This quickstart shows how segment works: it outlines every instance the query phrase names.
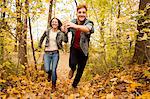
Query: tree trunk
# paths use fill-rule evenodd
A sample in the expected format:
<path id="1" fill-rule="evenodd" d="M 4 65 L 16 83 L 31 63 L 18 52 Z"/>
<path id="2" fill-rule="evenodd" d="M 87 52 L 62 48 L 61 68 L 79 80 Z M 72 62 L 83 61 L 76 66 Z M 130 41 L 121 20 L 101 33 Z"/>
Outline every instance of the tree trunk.
<path id="1" fill-rule="evenodd" d="M 29 8 L 29 4 L 28 0 L 25 0 L 25 13 L 24 26 L 23 30 L 24 29 L 23 31 L 22 38 L 23 38 L 21 44 L 22 48 L 21 46 L 21 52 L 19 53 L 23 54 L 20 62 L 22 62 L 20 63 L 24 65 L 27 64 L 27 38 L 28 24 L 27 26 L 28 21 L 27 23 L 28 19 Z"/>
<path id="2" fill-rule="evenodd" d="M 21 20 L 21 4 L 19 0 L 16 0 L 17 14 L 17 25 L 16 32 L 18 33 L 16 33 L 18 36 L 19 43 L 18 50 L 18 55 L 19 63 L 22 65 L 26 65 L 27 61 L 27 48 L 26 50 L 27 46 L 26 40 L 27 38 L 27 10 L 25 13 L 25 17 L 24 30 L 23 27 L 23 22 Z M 23 28 L 23 32 L 22 30 Z"/>
<path id="3" fill-rule="evenodd" d="M 118 24 L 117 29 L 115 36 L 116 40 L 115 42 L 117 50 L 116 55 L 116 62 L 117 66 L 120 66 L 121 65 L 120 60 L 121 55 L 122 51 L 122 50 L 120 46 L 120 42 L 119 44 L 120 40 L 121 34 L 120 35 L 121 30 L 119 25 Z M 118 0 L 118 8 L 117 19 L 119 19 L 121 15 L 121 5 L 120 0 Z"/>
<path id="4" fill-rule="evenodd" d="M 30 32 L 31 44 L 33 57 L 34 58 L 35 68 L 37 71 L 37 62 L 35 57 L 35 53 L 34 49 L 35 51 L 33 40 L 32 31 L 30 18 L 29 16 L 29 26 Z"/>
<path id="5" fill-rule="evenodd" d="M 4 47 L 3 40 L 4 42 L 4 37 L 1 33 L 0 35 L 0 64 L 3 64 L 3 57 L 4 51 Z M 2 28 L 0 26 L 0 32 Z"/>
<path id="6" fill-rule="evenodd" d="M 53 4 L 53 0 L 50 0 L 49 9 L 48 22 L 47 28 L 51 27 L 50 26 L 50 23 L 49 25 L 52 15 L 52 10 Z"/>
<path id="7" fill-rule="evenodd" d="M 150 13 L 150 4 L 148 8 L 148 3 L 150 3 L 150 0 L 140 0 L 139 9 L 139 13 L 142 14 L 141 11 L 144 11 L 144 15 L 138 20 L 138 24 L 137 29 L 139 31 L 139 35 L 138 33 L 137 38 L 135 46 L 135 51 L 132 59 L 132 63 L 145 64 L 143 63 L 149 62 L 150 64 L 150 17 L 149 19 Z"/>
<path id="8" fill-rule="evenodd" d="M 0 30 L 0 34 L 1 32 L 0 37 L 0 64 L 3 64 L 4 54 L 4 36 L 2 32 L 2 29 L 5 29 L 5 17 L 6 13 L 4 11 L 2 14 L 1 12 L 2 21 L 0 23 L 1 23 Z M 6 7 L 6 0 L 3 0 L 3 5 L 5 9 Z"/>
<path id="9" fill-rule="evenodd" d="M 18 39 L 17 41 L 18 37 L 19 29 L 19 25 L 20 23 L 18 22 L 21 22 L 21 12 L 20 1 L 18 0 L 16 0 L 16 9 L 17 19 L 17 23 L 16 30 L 15 39 L 14 52 L 17 52 L 17 47 Z"/>

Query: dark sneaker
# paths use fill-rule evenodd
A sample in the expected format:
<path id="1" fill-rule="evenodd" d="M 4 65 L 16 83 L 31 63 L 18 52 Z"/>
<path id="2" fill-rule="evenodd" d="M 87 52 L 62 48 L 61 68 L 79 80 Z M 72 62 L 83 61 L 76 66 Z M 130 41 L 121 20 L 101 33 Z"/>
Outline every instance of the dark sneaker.
<path id="1" fill-rule="evenodd" d="M 74 88 L 77 88 L 77 85 L 72 84 L 73 89 Z"/>
<path id="2" fill-rule="evenodd" d="M 52 93 L 56 91 L 56 85 L 52 85 L 52 92 L 51 90 Z"/>
<path id="3" fill-rule="evenodd" d="M 48 74 L 48 79 L 47 79 L 49 83 L 51 80 L 51 76 L 52 75 Z"/>
<path id="4" fill-rule="evenodd" d="M 52 71 L 51 69 L 48 73 L 48 78 L 47 79 L 49 83 L 51 81 Z"/>
<path id="5" fill-rule="evenodd" d="M 72 84 L 72 90 L 75 94 L 76 93 L 78 92 L 78 87 L 77 86 Z"/>
<path id="6" fill-rule="evenodd" d="M 74 71 L 70 70 L 69 73 L 68 78 L 71 79 L 73 77 Z"/>

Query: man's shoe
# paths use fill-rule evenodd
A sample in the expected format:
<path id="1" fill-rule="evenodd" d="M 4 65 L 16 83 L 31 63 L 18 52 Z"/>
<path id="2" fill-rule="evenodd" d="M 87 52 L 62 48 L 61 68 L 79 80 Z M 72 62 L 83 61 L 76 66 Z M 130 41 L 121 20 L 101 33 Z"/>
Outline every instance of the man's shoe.
<path id="1" fill-rule="evenodd" d="M 71 70 L 70 69 L 68 77 L 70 80 L 73 76 L 74 72 L 75 71 Z"/>
<path id="2" fill-rule="evenodd" d="M 72 85 L 73 88 L 77 88 L 77 85 L 73 84 Z"/>

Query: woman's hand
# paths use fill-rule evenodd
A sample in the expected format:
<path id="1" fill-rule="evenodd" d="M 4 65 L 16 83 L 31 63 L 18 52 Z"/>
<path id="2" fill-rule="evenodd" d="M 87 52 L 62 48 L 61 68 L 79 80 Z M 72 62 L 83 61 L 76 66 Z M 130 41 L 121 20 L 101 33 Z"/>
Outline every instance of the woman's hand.
<path id="1" fill-rule="evenodd" d="M 68 27 L 67 29 L 66 25 L 62 25 L 61 27 L 61 31 L 67 33 L 68 31 Z"/>

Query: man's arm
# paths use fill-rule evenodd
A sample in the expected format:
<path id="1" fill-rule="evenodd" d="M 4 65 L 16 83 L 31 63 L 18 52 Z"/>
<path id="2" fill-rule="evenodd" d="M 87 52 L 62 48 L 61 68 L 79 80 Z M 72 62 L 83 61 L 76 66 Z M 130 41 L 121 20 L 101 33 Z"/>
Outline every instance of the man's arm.
<path id="1" fill-rule="evenodd" d="M 70 22 L 69 22 L 66 24 L 67 28 L 71 28 L 78 29 L 82 32 L 87 33 L 93 33 L 94 31 L 94 26 L 93 22 L 89 22 L 84 25 L 78 25 L 74 23 Z"/>
<path id="2" fill-rule="evenodd" d="M 85 25 L 78 25 L 74 23 L 70 22 L 69 22 L 66 24 L 67 28 L 71 28 L 78 29 L 82 32 L 89 32 L 91 30 Z"/>

